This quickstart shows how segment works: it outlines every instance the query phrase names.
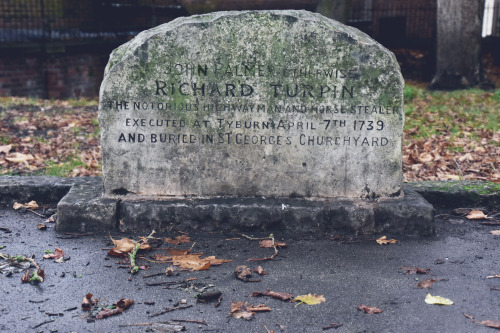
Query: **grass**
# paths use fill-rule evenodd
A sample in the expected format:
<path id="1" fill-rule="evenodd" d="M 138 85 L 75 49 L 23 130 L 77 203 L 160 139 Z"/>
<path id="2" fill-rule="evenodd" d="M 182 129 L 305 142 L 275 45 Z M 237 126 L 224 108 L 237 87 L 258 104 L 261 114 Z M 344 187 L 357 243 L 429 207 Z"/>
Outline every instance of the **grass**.
<path id="1" fill-rule="evenodd" d="M 47 168 L 44 173 L 45 175 L 62 177 L 66 177 L 71 176 L 72 172 L 75 168 L 84 166 L 85 164 L 77 157 L 74 156 L 69 158 L 65 162 L 57 163 L 57 164 L 51 161 L 46 161 Z"/>
<path id="2" fill-rule="evenodd" d="M 461 137 L 473 135 L 473 131 L 482 130 L 494 132 L 499 132 L 500 114 L 500 90 L 489 92 L 477 89 L 459 90 L 450 92 L 436 91 L 428 91 L 422 88 L 411 85 L 406 85 L 404 90 L 405 104 L 405 131 L 410 133 L 408 138 L 420 139 L 423 138 L 428 138 L 433 135 L 438 135 L 449 133 L 454 137 Z"/>

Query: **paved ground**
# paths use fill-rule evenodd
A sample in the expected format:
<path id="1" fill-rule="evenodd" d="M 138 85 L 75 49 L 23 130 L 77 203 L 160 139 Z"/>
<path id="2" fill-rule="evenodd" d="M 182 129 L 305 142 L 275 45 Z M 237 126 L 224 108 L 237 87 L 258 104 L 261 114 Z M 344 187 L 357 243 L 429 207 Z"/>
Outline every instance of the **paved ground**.
<path id="1" fill-rule="evenodd" d="M 118 268 L 117 259 L 107 256 L 107 249 L 112 248 L 109 235 L 75 236 L 57 234 L 50 225 L 47 231 L 37 230 L 37 223 L 45 220 L 28 211 L 23 213 L 2 205 L 0 214 L 0 253 L 11 255 L 33 256 L 46 273 L 45 281 L 37 285 L 20 282 L 24 272 L 13 273 L 10 277 L 0 273 L 0 332 L 127 332 L 166 331 L 167 326 L 150 323 L 171 322 L 175 319 L 201 321 L 207 324 L 184 322 L 180 323 L 190 332 L 266 332 L 264 325 L 275 332 L 318 332 L 335 322 L 342 327 L 326 330 L 337 332 L 492 332 L 496 330 L 476 323 L 465 317 L 464 313 L 479 320 L 500 320 L 500 289 L 500 278 L 486 278 L 500 272 L 500 237 L 491 235 L 489 231 L 500 228 L 452 215 L 451 211 L 437 211 L 436 236 L 429 238 L 398 238 L 399 243 L 382 246 L 375 242 L 375 236 L 329 235 L 320 240 L 300 239 L 300 235 L 283 239 L 277 234 L 277 240 L 288 243 L 272 261 L 248 262 L 248 258 L 262 258 L 273 254 L 273 249 L 259 248 L 258 243 L 234 234 L 217 234 L 189 235 L 194 242 L 178 246 L 233 261 L 200 272 L 181 272 L 176 276 L 168 277 L 164 275 L 147 278 L 143 276 L 163 272 L 168 265 L 139 260 L 139 264 L 149 264 L 150 269 L 131 276 L 126 269 Z M 81 309 L 81 301 L 86 293 L 92 293 L 104 303 L 110 304 L 122 298 L 132 298 L 136 303 L 119 315 L 99 320 L 88 319 L 89 314 Z M 316 305 L 298 305 L 267 297 L 255 298 L 247 296 L 255 291 L 266 290 L 291 293 L 295 296 L 310 293 L 324 295 L 326 302 Z M 229 317 L 231 300 L 268 305 L 273 311 L 257 313 L 252 321 Z M 243 282 L 234 277 L 236 265 L 247 265 L 253 268 L 260 264 L 269 274 L 262 276 L 254 275 L 260 282 Z M 195 302 L 195 289 L 210 286 L 222 292 L 221 306 L 215 307 L 215 302 L 203 304 Z M 55 246 L 63 249 L 69 260 L 61 263 L 41 259 L 45 250 L 54 250 Z M 452 306 L 427 305 L 424 300 L 428 293 L 445 297 L 455 302 Z M 400 266 L 413 266 L 431 269 L 428 275 L 404 274 Z M 356 309 L 361 304 L 379 307 L 383 312 L 379 314 L 367 314 Z M 167 290 L 164 285 L 149 286 L 145 283 L 183 281 L 196 277 L 187 284 L 173 285 Z M 427 278 L 438 280 L 428 289 L 417 288 L 415 284 Z M 150 317 L 166 308 L 186 305 L 193 306 Z M 147 259 L 154 253 L 164 253 L 169 244 L 162 244 L 159 249 L 146 253 Z M 141 323 L 149 325 L 120 327 L 120 325 Z M 111 235 L 118 239 L 127 236 L 116 232 Z M 179 304 L 184 298 L 188 303 Z M 127 235 L 135 237 L 148 235 Z"/>

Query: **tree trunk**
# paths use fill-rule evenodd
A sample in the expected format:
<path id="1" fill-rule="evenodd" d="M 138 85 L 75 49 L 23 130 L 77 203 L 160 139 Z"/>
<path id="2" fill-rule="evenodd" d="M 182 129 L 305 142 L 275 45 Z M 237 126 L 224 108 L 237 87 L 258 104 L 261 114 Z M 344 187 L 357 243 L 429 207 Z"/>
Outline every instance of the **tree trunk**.
<path id="1" fill-rule="evenodd" d="M 352 0 L 318 0 L 316 11 L 317 12 L 327 17 L 338 21 L 342 23 L 346 23 L 349 17 L 351 5 Z"/>
<path id="2" fill-rule="evenodd" d="M 484 0 L 437 0 L 437 52 L 436 73 L 429 87 L 431 89 L 442 89 L 447 90 L 460 89 L 475 86 L 484 80 L 480 58 L 481 42 L 482 20 L 484 5 Z"/>

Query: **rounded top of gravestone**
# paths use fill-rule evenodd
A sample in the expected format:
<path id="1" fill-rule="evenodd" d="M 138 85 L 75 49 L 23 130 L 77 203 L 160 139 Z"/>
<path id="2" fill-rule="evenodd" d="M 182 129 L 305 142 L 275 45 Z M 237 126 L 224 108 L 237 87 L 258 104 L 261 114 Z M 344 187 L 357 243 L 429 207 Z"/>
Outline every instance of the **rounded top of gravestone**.
<path id="1" fill-rule="evenodd" d="M 393 54 L 368 36 L 356 29 L 307 11 L 276 10 L 263 11 L 220 12 L 181 18 L 143 32 L 111 53 L 100 92 L 100 118 L 102 133 L 104 187 L 107 194 L 132 192 L 137 194 L 178 196 L 183 195 L 206 196 L 222 195 L 245 196 L 373 197 L 394 195 L 400 192 L 402 180 L 401 158 L 401 139 L 404 119 L 403 104 L 403 81 L 398 64 Z"/>

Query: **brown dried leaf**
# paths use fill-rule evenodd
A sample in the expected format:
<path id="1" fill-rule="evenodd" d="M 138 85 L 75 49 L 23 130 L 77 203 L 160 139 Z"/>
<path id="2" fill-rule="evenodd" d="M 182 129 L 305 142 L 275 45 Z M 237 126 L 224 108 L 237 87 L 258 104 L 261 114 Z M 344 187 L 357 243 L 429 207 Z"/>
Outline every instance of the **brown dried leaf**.
<path id="1" fill-rule="evenodd" d="M 487 219 L 487 215 L 485 215 L 482 211 L 478 210 L 472 210 L 466 217 L 467 219 L 472 220 L 483 219 Z"/>
<path id="2" fill-rule="evenodd" d="M 254 272 L 261 276 L 263 275 L 267 275 L 268 273 L 268 272 L 264 270 L 261 266 L 258 266 L 258 267 L 254 269 Z"/>
<path id="3" fill-rule="evenodd" d="M 96 316 L 96 319 L 101 319 L 109 317 L 114 315 L 121 314 L 123 311 L 123 309 L 118 307 L 114 309 L 104 309 L 100 310 Z"/>
<path id="4" fill-rule="evenodd" d="M 266 292 L 254 292 L 249 296 L 251 297 L 268 296 L 284 301 L 291 301 L 293 295 L 288 293 L 278 292 L 271 291 L 268 289 L 266 289 Z"/>
<path id="5" fill-rule="evenodd" d="M 250 268 L 248 266 L 244 265 L 239 265 L 238 267 L 237 265 L 234 272 L 237 278 L 241 280 L 246 282 L 252 276 L 252 272 Z"/>
<path id="6" fill-rule="evenodd" d="M 376 314 L 384 312 L 380 309 L 376 307 L 372 307 L 362 304 L 358 306 L 358 310 L 363 311 L 366 313 L 371 314 Z"/>
<path id="7" fill-rule="evenodd" d="M 110 237 L 113 242 L 115 247 L 111 250 L 113 254 L 109 253 L 107 254 L 118 256 L 122 255 L 123 253 L 127 253 L 132 252 L 135 248 L 136 244 L 133 240 L 128 238 L 125 238 L 118 240 L 113 239 L 110 235 Z M 139 242 L 139 249 L 142 250 L 147 250 L 151 249 L 151 247 L 149 243 L 145 242 Z"/>
<path id="8" fill-rule="evenodd" d="M 38 223 L 37 226 L 38 230 L 46 230 L 47 228 L 47 226 L 43 223 Z"/>
<path id="9" fill-rule="evenodd" d="M 494 230 L 490 231 L 491 234 L 495 236 L 500 236 L 500 230 Z"/>
<path id="10" fill-rule="evenodd" d="M 417 284 L 417 287 L 422 288 L 429 288 L 432 284 L 436 282 L 438 280 L 430 279 L 430 278 L 422 281 Z"/>
<path id="11" fill-rule="evenodd" d="M 168 276 L 173 276 L 174 274 L 174 267 L 172 266 L 168 267 L 167 267 L 165 271 L 165 274 Z"/>
<path id="12" fill-rule="evenodd" d="M 35 210 L 39 208 L 38 203 L 37 205 L 36 201 L 31 201 L 25 204 L 21 204 L 17 202 L 16 201 L 13 205 L 13 209 L 15 210 L 18 210 L 22 208 L 26 209 L 30 209 Z"/>
<path id="13" fill-rule="evenodd" d="M 190 254 L 175 255 L 171 255 L 171 258 L 173 265 L 178 266 L 183 270 L 196 271 L 209 269 L 213 265 L 220 265 L 223 263 L 231 262 L 233 260 L 218 259 L 213 256 L 209 256 L 204 258 L 200 258 L 203 253 Z M 166 250 L 170 253 L 171 251 Z"/>
<path id="14" fill-rule="evenodd" d="M 485 320 L 480 322 L 479 323 L 491 328 L 493 328 L 500 329 L 500 322 L 498 321 L 489 320 Z"/>
<path id="15" fill-rule="evenodd" d="M 285 243 L 274 241 L 274 243 L 272 239 L 265 239 L 267 240 L 262 240 L 259 242 L 259 246 L 262 248 L 273 248 L 274 246 L 281 247 L 285 247 L 287 246 Z"/>
<path id="16" fill-rule="evenodd" d="M 134 300 L 130 299 L 120 299 L 116 304 L 117 307 L 123 309 L 123 310 L 128 308 L 129 307 L 133 304 L 134 304 Z"/>
<path id="17" fill-rule="evenodd" d="M 271 308 L 262 304 L 255 306 L 247 302 L 243 302 L 231 302 L 230 308 L 230 312 L 233 317 L 238 319 L 243 318 L 247 320 L 251 320 L 256 312 L 260 312 L 271 311 Z"/>
<path id="18" fill-rule="evenodd" d="M 412 267 L 401 266 L 401 270 L 405 271 L 404 274 L 428 274 L 430 270 L 430 268 L 426 268 Z"/>
<path id="19" fill-rule="evenodd" d="M 65 254 L 63 250 L 59 248 L 56 247 L 54 253 L 45 254 L 43 257 L 43 259 L 58 259 L 64 257 Z"/>
<path id="20" fill-rule="evenodd" d="M 386 236 L 382 236 L 376 240 L 377 243 L 381 245 L 390 244 L 394 244 L 400 241 L 393 239 L 387 239 L 387 237 Z"/>
<path id="21" fill-rule="evenodd" d="M 93 295 L 92 293 L 89 293 L 85 295 L 82 301 L 81 306 L 83 310 L 90 310 L 92 306 L 96 305 L 97 303 L 98 302 L 94 299 L 92 299 Z"/>
<path id="22" fill-rule="evenodd" d="M 190 250 L 188 249 L 178 249 L 168 248 L 167 250 L 167 254 L 173 256 L 180 256 L 185 255 L 190 253 Z"/>
<path id="23" fill-rule="evenodd" d="M 171 238 L 165 238 L 165 242 L 166 242 L 173 245 L 177 245 L 191 242 L 190 237 L 186 235 L 180 235 L 173 239 Z"/>

